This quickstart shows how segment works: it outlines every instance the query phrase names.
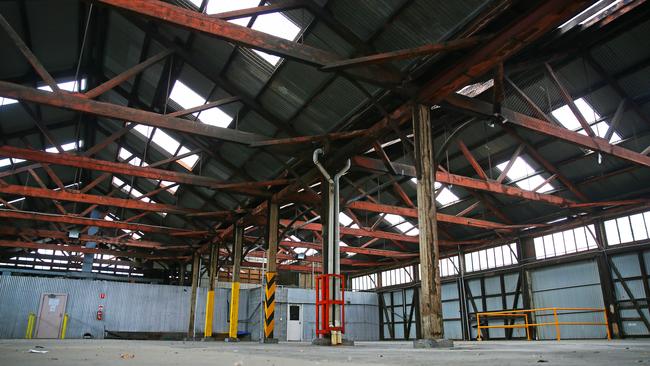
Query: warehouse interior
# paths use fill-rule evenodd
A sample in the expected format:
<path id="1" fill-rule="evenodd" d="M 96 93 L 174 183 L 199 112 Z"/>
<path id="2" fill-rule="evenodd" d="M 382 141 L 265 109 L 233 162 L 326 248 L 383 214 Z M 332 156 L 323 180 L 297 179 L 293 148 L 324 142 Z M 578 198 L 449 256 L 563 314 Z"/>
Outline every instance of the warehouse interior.
<path id="1" fill-rule="evenodd" d="M 0 0 L 0 352 L 11 365 L 139 362 L 143 364 L 387 364 L 529 364 L 538 363 L 606 365 L 650 362 L 650 131 L 650 5 L 644 0 L 164 0 Z"/>

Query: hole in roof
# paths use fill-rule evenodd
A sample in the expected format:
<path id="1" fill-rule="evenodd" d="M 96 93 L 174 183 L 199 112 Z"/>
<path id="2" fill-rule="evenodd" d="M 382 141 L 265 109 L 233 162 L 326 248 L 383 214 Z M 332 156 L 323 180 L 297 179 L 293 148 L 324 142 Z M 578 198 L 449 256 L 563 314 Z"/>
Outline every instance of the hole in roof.
<path id="1" fill-rule="evenodd" d="M 179 142 L 163 131 L 156 128 L 152 138 L 151 136 L 154 128 L 146 125 L 137 124 L 133 129 L 146 138 L 151 138 L 156 146 L 173 156 L 178 152 L 178 155 L 182 155 L 190 152 L 190 150 L 184 146 L 181 146 Z M 176 160 L 178 164 L 191 171 L 197 163 L 199 156 L 195 154 Z"/>
<path id="2" fill-rule="evenodd" d="M 583 98 L 579 98 L 573 101 L 580 112 L 580 113 L 590 125 L 596 136 L 604 138 L 610 126 L 606 120 L 602 120 L 600 114 L 593 109 L 590 104 L 586 102 Z M 588 135 L 582 126 L 567 104 L 562 106 L 556 109 L 551 112 L 554 118 L 556 119 L 566 128 L 584 135 Z M 610 143 L 614 144 L 621 141 L 621 136 L 614 131 L 609 141 Z"/>
<path id="3" fill-rule="evenodd" d="M 442 189 L 436 196 L 436 200 L 440 205 L 444 206 L 460 200 L 461 199 L 448 188 L 444 187 L 440 182 L 435 182 L 434 185 L 435 189 L 438 190 Z M 417 185 L 417 178 L 411 178 L 411 182 Z"/>
<path id="4" fill-rule="evenodd" d="M 278 12 L 257 16 L 251 28 L 258 31 L 291 41 L 295 41 L 300 32 L 300 28 L 284 15 Z M 206 12 L 209 14 L 213 14 L 248 8 L 257 7 L 260 2 L 256 0 L 241 0 L 235 1 L 211 0 L 208 5 Z M 281 57 L 273 55 L 257 50 L 252 50 L 272 65 L 277 65 Z M 229 20 L 229 22 L 243 26 L 247 26 L 251 17 L 242 18 Z"/>
<path id="5" fill-rule="evenodd" d="M 515 182 L 518 187 L 527 190 L 542 193 L 549 192 L 555 188 L 549 183 L 544 183 L 545 179 L 540 174 L 536 174 L 535 170 L 521 157 L 517 157 L 506 175 L 510 180 Z M 508 160 L 502 163 L 497 165 L 497 169 L 499 169 L 502 173 L 508 164 Z"/>
<path id="6" fill-rule="evenodd" d="M 185 109 L 191 108 L 205 104 L 208 101 L 179 80 L 177 80 L 174 85 L 170 94 L 170 99 Z M 197 117 L 203 123 L 219 127 L 227 128 L 234 119 L 217 107 L 215 107 L 192 114 Z"/>

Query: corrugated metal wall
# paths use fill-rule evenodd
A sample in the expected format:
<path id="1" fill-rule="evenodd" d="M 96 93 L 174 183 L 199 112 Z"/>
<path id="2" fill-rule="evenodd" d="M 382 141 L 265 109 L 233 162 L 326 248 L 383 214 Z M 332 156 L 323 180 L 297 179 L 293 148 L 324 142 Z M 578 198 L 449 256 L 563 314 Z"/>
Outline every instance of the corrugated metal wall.
<path id="1" fill-rule="evenodd" d="M 98 338 L 103 338 L 105 330 L 118 331 L 185 332 L 188 326 L 191 287 L 100 281 L 17 276 L 0 276 L 0 338 L 23 338 L 26 329 L 28 313 L 38 313 L 39 301 L 42 293 L 68 293 L 66 312 L 70 317 L 67 333 L 67 338 L 80 338 L 87 332 Z M 346 307 L 348 338 L 358 340 L 377 340 L 379 327 L 376 294 L 346 292 L 346 299 L 350 302 Z M 288 303 L 303 304 L 304 328 L 303 340 L 310 340 L 314 337 L 315 297 L 314 290 L 279 288 L 276 295 L 276 338 L 286 340 L 286 312 Z M 260 339 L 261 300 L 259 287 L 240 290 L 239 331 L 250 331 L 252 339 Z M 224 333 L 229 329 L 230 288 L 216 288 L 213 332 Z M 197 334 L 204 332 L 206 288 L 198 288 L 195 328 Z M 104 305 L 104 321 L 95 320 L 96 312 L 100 304 Z M 105 299 L 100 299 L 100 293 L 105 293 Z"/>
<path id="2" fill-rule="evenodd" d="M 551 307 L 575 307 L 602 308 L 604 303 L 597 265 L 595 261 L 578 262 L 547 267 L 530 271 L 534 307 L 538 308 Z M 604 326 L 560 326 L 561 339 L 600 338 L 606 338 L 606 330 Z M 562 315 L 558 318 L 562 322 L 603 322 L 603 313 L 579 313 L 581 314 Z M 537 327 L 538 339 L 555 339 L 556 333 L 554 326 Z M 537 316 L 537 322 L 553 322 L 553 316 Z"/>

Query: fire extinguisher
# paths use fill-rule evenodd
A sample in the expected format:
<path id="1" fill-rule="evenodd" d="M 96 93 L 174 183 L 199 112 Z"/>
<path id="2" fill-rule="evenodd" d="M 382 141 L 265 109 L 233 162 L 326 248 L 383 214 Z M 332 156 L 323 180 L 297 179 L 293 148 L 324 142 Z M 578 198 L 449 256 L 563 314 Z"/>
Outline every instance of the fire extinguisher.
<path id="1" fill-rule="evenodd" d="M 100 304 L 96 314 L 96 319 L 101 321 L 102 319 L 103 321 L 104 311 L 104 306 Z"/>

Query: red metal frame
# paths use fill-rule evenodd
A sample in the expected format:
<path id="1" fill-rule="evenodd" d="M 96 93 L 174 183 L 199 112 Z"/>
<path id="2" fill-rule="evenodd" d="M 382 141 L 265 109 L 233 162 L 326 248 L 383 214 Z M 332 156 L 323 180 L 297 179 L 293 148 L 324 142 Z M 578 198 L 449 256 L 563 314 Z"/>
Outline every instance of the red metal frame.
<path id="1" fill-rule="evenodd" d="M 345 301 L 344 297 L 345 289 L 345 277 L 341 274 L 321 274 L 316 277 L 316 335 L 329 335 L 333 331 L 341 331 L 341 333 L 345 333 Z M 341 305 L 341 326 L 330 326 L 329 316 L 331 307 L 333 305 Z M 341 293 L 340 300 L 335 300 L 330 297 L 329 284 L 335 278 L 339 278 L 341 284 L 340 293 Z"/>

